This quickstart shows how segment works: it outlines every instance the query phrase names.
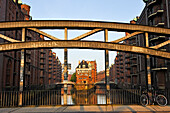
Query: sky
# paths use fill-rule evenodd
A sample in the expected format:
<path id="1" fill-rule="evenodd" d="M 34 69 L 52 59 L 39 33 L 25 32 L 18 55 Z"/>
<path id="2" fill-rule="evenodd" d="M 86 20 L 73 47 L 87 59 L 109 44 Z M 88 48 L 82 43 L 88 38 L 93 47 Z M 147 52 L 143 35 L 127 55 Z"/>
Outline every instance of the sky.
<path id="1" fill-rule="evenodd" d="M 145 5 L 143 1 L 144 0 L 22 0 L 23 3 L 31 6 L 30 16 L 31 15 L 33 20 L 84 20 L 99 21 L 116 22 L 129 23 L 131 19 L 132 21 L 136 16 L 140 16 L 140 15 Z M 81 49 L 68 49 L 68 61 L 71 65 L 71 70 L 69 70 L 69 73 L 74 73 L 79 61 L 84 60 L 92 61 L 96 60 L 97 64 L 97 70 L 98 72 L 104 70 L 105 67 L 104 62 L 105 58 L 104 57 L 104 52 L 103 50 Z M 84 39 L 82 40 L 99 41 L 104 41 L 104 32 L 102 31 L 100 32 L 95 34 Z M 69 40 L 82 34 L 88 32 L 88 30 L 69 30 L 68 28 L 68 40 Z M 56 37 L 62 39 L 64 39 L 64 30 L 60 29 L 61 30 L 43 30 L 43 31 Z M 125 32 L 121 32 L 109 31 L 109 41 L 112 41 L 122 37 L 125 36 Z M 64 50 L 62 49 L 53 49 L 53 50 L 59 58 L 62 64 L 64 61 Z M 116 51 L 109 51 L 109 65 L 113 64 L 116 55 Z"/>

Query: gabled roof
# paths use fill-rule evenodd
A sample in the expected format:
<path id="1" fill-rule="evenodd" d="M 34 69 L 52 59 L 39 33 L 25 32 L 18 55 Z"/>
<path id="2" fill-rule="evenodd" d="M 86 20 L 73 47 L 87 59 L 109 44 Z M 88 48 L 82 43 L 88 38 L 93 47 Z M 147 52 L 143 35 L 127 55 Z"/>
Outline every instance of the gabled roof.
<path id="1" fill-rule="evenodd" d="M 81 62 L 77 67 L 78 69 L 80 64 L 80 68 L 84 68 L 83 65 L 85 65 L 85 68 L 89 68 L 88 65 L 87 61 L 82 60 Z"/>

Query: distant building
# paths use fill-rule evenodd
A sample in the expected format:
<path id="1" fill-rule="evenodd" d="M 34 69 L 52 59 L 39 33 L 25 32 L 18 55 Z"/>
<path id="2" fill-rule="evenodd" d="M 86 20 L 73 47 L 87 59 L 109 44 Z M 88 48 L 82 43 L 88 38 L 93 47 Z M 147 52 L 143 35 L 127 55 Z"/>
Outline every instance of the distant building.
<path id="1" fill-rule="evenodd" d="M 115 83 L 116 82 L 115 79 L 115 64 L 113 64 L 110 66 L 109 73 L 109 80 Z"/>
<path id="2" fill-rule="evenodd" d="M 97 66 L 96 61 L 87 61 L 83 60 L 81 63 L 79 60 L 79 64 L 76 69 L 76 83 L 79 84 L 92 84 L 96 82 L 97 76 Z"/>
<path id="3" fill-rule="evenodd" d="M 97 73 L 97 81 L 95 82 L 105 81 L 105 71 L 101 71 Z"/>
<path id="4" fill-rule="evenodd" d="M 68 74 L 68 81 L 70 81 L 72 76 L 72 74 Z"/>

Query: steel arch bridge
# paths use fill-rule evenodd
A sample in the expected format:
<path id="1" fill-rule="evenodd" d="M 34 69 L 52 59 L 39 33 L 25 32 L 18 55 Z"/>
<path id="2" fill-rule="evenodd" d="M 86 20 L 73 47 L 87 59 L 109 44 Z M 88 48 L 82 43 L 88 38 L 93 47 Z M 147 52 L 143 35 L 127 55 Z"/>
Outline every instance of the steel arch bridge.
<path id="1" fill-rule="evenodd" d="M 169 38 L 168 40 L 160 44 L 155 46 L 149 47 L 148 33 L 156 34 L 161 35 L 165 35 L 170 37 L 170 29 L 163 28 L 138 25 L 123 23 L 106 22 L 92 21 L 82 21 L 56 20 L 58 21 L 52 20 L 37 20 L 35 21 L 27 21 L 5 22 L 0 22 L 0 31 L 17 30 L 21 30 L 22 28 L 22 40 L 16 40 L 12 38 L 6 36 L 2 34 L 0 34 L 0 38 L 1 38 L 10 42 L 12 43 L 8 43 L 0 44 L 0 52 L 10 51 L 15 50 L 21 50 L 21 57 L 20 80 L 20 91 L 23 91 L 24 82 L 22 81 L 24 76 L 24 53 L 25 49 L 51 48 L 65 48 L 64 51 L 64 78 L 66 81 L 65 76 L 66 78 L 68 73 L 67 68 L 67 48 L 92 49 L 106 50 L 105 51 L 105 69 L 106 89 L 110 91 L 109 80 L 109 57 L 108 52 L 109 50 L 129 52 L 133 53 L 142 54 L 146 55 L 147 61 L 147 62 L 151 61 L 149 55 L 164 58 L 170 60 L 170 52 L 163 51 L 158 48 L 160 48 L 170 43 L 170 42 Z M 145 42 L 146 47 L 134 46 L 119 43 L 133 36 L 137 35 L 139 34 L 144 34 L 146 43 Z M 26 30 L 30 30 L 38 33 L 46 37 L 51 39 L 52 40 L 36 41 L 32 41 L 26 42 L 25 38 L 26 38 Z M 42 29 L 64 29 L 65 31 L 64 36 L 65 40 L 61 40 L 42 31 L 40 30 Z M 108 42 L 108 32 L 110 31 L 130 32 L 132 33 L 115 41 Z M 80 40 L 101 31 L 104 31 L 104 38 L 105 38 L 103 42 L 89 41 L 82 41 Z M 88 30 L 92 30 L 70 40 L 68 40 L 68 38 L 67 33 L 68 29 Z M 147 63 L 147 70 L 148 88 L 151 88 L 151 76 L 150 67 Z M 22 93 L 19 101 L 19 105 L 22 105 Z M 64 104 L 67 104 L 67 99 L 64 99 Z M 107 95 L 107 102 L 109 102 L 109 95 Z M 66 84 L 67 82 L 63 83 Z"/>
<path id="2" fill-rule="evenodd" d="M 146 33 L 150 33 L 170 36 L 170 29 L 169 29 L 154 27 L 139 25 L 135 25 L 124 23 L 105 22 L 91 21 L 48 21 L 38 20 L 36 21 L 28 21 L 6 22 L 0 22 L 0 29 L 1 31 L 8 30 L 13 30 L 22 29 L 23 33 L 26 29 L 34 31 L 51 39 L 51 41 L 39 41 L 28 42 L 16 40 L 6 36 L 0 34 L 0 38 L 7 40 L 12 43 L 5 44 L 1 44 L 0 47 L 0 52 L 5 51 L 16 50 L 21 49 L 42 48 L 86 48 L 97 49 L 106 50 L 104 49 L 112 50 L 130 52 L 134 53 L 143 54 L 161 57 L 165 58 L 170 59 L 170 53 L 165 51 L 157 50 L 161 47 L 166 45 L 170 43 L 170 40 L 164 42 L 156 46 L 150 47 L 144 47 L 134 46 L 122 44 L 118 43 L 133 36 L 144 33 L 147 37 Z M 40 29 L 70 29 L 87 30 L 91 30 L 91 31 L 74 38 L 71 40 L 61 40 L 44 32 L 39 30 Z M 107 41 L 108 39 L 104 42 L 84 41 L 80 41 L 80 40 L 101 31 L 105 31 L 105 36 L 108 37 L 108 31 L 134 32 L 124 37 L 114 41 L 109 42 Z M 22 39 L 26 36 L 22 35 Z"/>

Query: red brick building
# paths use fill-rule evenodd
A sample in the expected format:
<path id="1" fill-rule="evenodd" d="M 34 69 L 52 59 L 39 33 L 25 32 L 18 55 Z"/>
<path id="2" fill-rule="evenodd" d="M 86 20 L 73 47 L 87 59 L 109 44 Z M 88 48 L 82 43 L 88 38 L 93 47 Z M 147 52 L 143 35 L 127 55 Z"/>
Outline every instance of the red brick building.
<path id="1" fill-rule="evenodd" d="M 97 81 L 95 82 L 105 81 L 105 71 L 101 71 L 97 73 Z"/>
<path id="2" fill-rule="evenodd" d="M 79 60 L 79 64 L 76 69 L 76 83 L 79 84 L 92 84 L 96 82 L 97 76 L 97 66 L 96 61 L 87 61 L 83 60 L 81 63 Z"/>
<path id="3" fill-rule="evenodd" d="M 45 88 L 45 86 L 49 85 L 51 81 L 49 81 L 49 54 L 50 50 L 46 49 L 36 49 L 34 50 L 26 50 L 25 75 L 25 89 L 37 89 L 38 87 L 43 88 Z M 20 74 L 20 70 L 21 52 L 19 51 L 14 51 L 10 52 L 6 52 L 0 53 L 0 62 L 2 62 L 0 65 L 0 91 L 5 90 L 18 90 L 19 88 Z M 0 17 L 0 21 L 10 21 L 27 20 L 31 20 L 32 18 L 30 15 L 30 6 L 21 3 L 16 0 L 0 0 L 0 12 L 1 16 Z M 27 30 L 26 35 L 26 41 L 37 41 L 44 40 L 43 36 L 39 34 L 29 30 Z M 12 31 L 0 31 L 0 33 L 4 35 L 17 40 L 21 40 L 21 30 L 14 30 Z M 55 68 L 54 72 L 51 74 L 55 73 L 54 79 L 59 81 L 60 81 L 61 73 L 61 64 L 58 58 L 57 57 L 54 64 L 55 64 L 54 68 Z M 3 39 L 0 39 L 0 43 L 7 43 L 9 42 Z M 54 83 L 58 81 L 56 81 L 55 82 L 51 82 Z"/>
<path id="4" fill-rule="evenodd" d="M 151 67 L 150 68 L 151 76 L 151 83 L 156 89 L 163 90 L 170 89 L 170 65 L 169 60 L 163 59 L 156 57 L 151 57 L 150 55 L 150 61 L 148 62 L 146 58 L 146 55 L 140 55 L 128 53 L 125 53 L 119 52 L 115 60 L 115 68 L 116 70 L 115 74 L 115 78 L 119 87 L 126 88 L 146 88 L 148 84 L 147 81 L 147 66 Z M 147 25 L 151 26 L 158 27 L 170 28 L 170 17 L 169 19 L 170 13 L 170 0 L 144 0 L 146 4 L 146 5 L 142 12 L 140 16 L 131 22 L 131 24 L 136 24 Z M 139 34 L 141 35 L 134 36 L 124 41 L 125 44 L 139 46 L 145 47 L 146 45 L 145 35 L 143 34 Z M 159 44 L 170 39 L 168 38 L 170 37 L 157 35 L 150 33 L 149 33 L 149 47 L 154 46 Z M 160 50 L 165 51 L 170 51 L 170 44 L 163 47 L 159 48 Z M 124 69 L 124 77 L 120 75 L 122 74 L 121 69 Z M 122 68 L 121 63 L 122 59 L 125 64 Z M 121 54 L 125 54 L 123 58 L 121 58 Z"/>

